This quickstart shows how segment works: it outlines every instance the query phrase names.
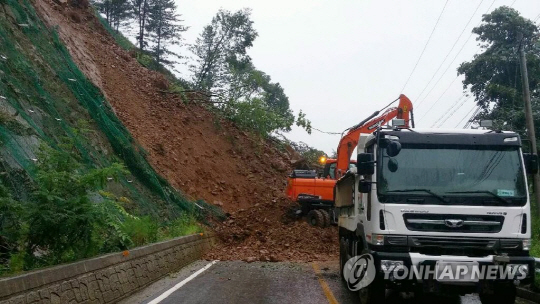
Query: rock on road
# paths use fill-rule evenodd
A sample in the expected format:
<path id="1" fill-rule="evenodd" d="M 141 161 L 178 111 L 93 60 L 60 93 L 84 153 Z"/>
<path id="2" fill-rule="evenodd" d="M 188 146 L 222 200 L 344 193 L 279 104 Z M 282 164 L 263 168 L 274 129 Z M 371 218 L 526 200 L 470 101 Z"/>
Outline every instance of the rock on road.
<path id="1" fill-rule="evenodd" d="M 184 303 L 307 303 L 340 303 L 345 304 L 359 303 L 357 294 L 348 290 L 340 280 L 338 264 L 333 262 L 307 263 L 293 263 L 289 262 L 271 263 L 258 262 L 250 263 L 238 261 L 219 261 L 178 289 L 162 299 L 161 304 Z M 140 292 L 126 299 L 120 303 L 149 303 L 163 294 L 177 284 L 208 264 L 208 261 L 197 261 L 186 267 L 180 271 L 149 286 Z M 429 299 L 442 304 L 472 304 L 481 303 L 477 295 L 467 295 L 462 297 Z M 420 299 L 401 293 L 387 292 L 388 303 L 418 303 Z M 528 304 L 532 303 L 518 298 L 517 304 Z"/>

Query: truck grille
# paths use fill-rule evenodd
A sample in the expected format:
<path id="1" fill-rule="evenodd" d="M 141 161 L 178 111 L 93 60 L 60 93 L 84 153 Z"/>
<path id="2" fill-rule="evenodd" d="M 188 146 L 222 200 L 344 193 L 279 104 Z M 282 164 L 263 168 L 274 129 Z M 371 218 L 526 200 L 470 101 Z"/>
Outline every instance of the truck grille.
<path id="1" fill-rule="evenodd" d="M 451 248 L 467 248 L 484 249 L 488 250 L 494 248 L 498 242 L 495 240 L 482 239 L 472 238 L 459 238 L 437 237 L 411 237 L 409 240 L 411 247 L 428 247 Z"/>
<path id="2" fill-rule="evenodd" d="M 405 213 L 403 216 L 406 227 L 412 231 L 435 232 L 449 232 L 472 233 L 497 233 L 501 231 L 504 221 L 504 216 L 480 215 L 463 215 L 441 214 L 421 214 Z"/>
<path id="3" fill-rule="evenodd" d="M 423 254 L 436 255 L 455 255 L 478 256 L 484 256 L 488 254 L 492 254 L 498 251 L 499 244 L 499 240 L 476 238 L 436 237 L 427 237 L 420 236 L 416 237 L 409 237 L 408 241 L 411 252 L 418 252 Z"/>

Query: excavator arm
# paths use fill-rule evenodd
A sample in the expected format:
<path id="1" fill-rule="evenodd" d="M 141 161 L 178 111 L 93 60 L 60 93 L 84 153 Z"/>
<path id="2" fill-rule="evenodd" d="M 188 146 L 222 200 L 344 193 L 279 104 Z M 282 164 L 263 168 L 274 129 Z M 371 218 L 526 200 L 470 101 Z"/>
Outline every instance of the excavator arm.
<path id="1" fill-rule="evenodd" d="M 341 177 L 348 169 L 351 156 L 358 143 L 359 135 L 363 133 L 366 134 L 372 133 L 376 131 L 378 127 L 383 125 L 394 118 L 403 119 L 405 120 L 405 127 L 409 127 L 409 123 L 411 122 L 411 115 L 413 108 L 411 101 L 405 95 L 401 94 L 399 98 L 399 103 L 397 107 L 385 109 L 382 115 L 379 115 L 380 111 L 377 111 L 368 118 L 360 123 L 350 128 L 346 134 L 341 139 L 338 146 L 337 151 L 336 178 Z"/>

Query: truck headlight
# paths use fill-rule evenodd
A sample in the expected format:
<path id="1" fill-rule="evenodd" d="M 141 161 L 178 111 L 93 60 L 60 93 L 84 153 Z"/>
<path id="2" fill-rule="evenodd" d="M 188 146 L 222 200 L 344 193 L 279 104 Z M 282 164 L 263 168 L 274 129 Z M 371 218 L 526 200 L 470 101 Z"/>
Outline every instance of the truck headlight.
<path id="1" fill-rule="evenodd" d="M 372 244 L 375 245 L 381 246 L 384 245 L 384 235 L 374 234 L 372 234 Z"/>
<path id="2" fill-rule="evenodd" d="M 522 242 L 522 249 L 526 251 L 529 251 L 531 247 L 532 243 L 531 239 L 523 239 Z"/>

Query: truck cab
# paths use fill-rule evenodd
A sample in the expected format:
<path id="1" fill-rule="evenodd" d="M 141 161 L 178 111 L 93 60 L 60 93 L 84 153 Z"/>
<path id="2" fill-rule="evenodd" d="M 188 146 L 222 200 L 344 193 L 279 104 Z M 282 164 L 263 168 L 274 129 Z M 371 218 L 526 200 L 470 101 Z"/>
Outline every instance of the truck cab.
<path id="1" fill-rule="evenodd" d="M 434 130 L 381 128 L 371 135 L 361 134 L 358 143 L 357 169 L 349 172 L 336 183 L 335 200 L 338 216 L 340 251 L 340 263 L 343 270 L 349 260 L 356 256 L 365 255 L 372 257 L 376 272 L 374 282 L 359 290 L 363 303 L 384 303 L 384 290 L 388 288 L 425 293 L 479 293 L 482 303 L 514 303 L 517 284 L 528 284 L 534 279 L 534 259 L 529 256 L 531 237 L 530 203 L 526 171 L 536 171 L 538 167 L 536 155 L 523 154 L 518 133 L 483 130 Z M 442 267 L 464 268 L 462 276 L 440 278 Z M 500 270 L 490 278 L 479 272 L 490 265 Z M 431 268 L 432 272 L 412 275 L 413 270 Z M 500 272 L 508 269 L 521 275 L 502 276 Z M 470 271 L 477 271 L 477 277 L 470 277 Z"/>

